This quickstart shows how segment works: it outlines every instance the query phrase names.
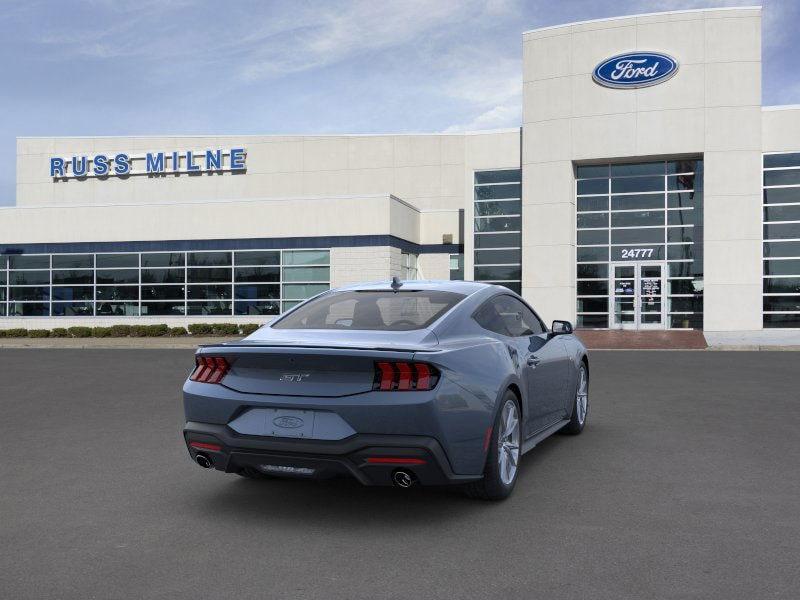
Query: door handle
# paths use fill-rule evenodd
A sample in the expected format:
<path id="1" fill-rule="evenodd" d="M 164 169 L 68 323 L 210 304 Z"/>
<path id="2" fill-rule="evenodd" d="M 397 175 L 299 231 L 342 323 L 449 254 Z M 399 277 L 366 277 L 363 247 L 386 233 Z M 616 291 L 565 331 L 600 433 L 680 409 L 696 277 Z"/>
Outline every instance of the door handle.
<path id="1" fill-rule="evenodd" d="M 527 362 L 528 366 L 534 367 L 538 365 L 541 361 L 541 359 L 535 355 L 531 355 L 527 358 Z"/>

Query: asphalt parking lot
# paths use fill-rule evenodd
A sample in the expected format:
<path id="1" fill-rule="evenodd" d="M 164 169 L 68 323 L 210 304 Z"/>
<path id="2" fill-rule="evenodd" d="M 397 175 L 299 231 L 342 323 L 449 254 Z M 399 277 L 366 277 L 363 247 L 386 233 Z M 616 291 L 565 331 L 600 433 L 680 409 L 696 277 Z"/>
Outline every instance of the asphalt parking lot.
<path id="1" fill-rule="evenodd" d="M 193 361 L 187 350 L 1 350 L 0 355 L 0 597 L 9 599 L 224 598 L 406 599 L 459 598 L 632 598 L 798 598 L 800 544 L 800 395 L 797 352 L 593 352 L 589 424 L 581 437 L 552 437 L 525 457 L 514 496 L 504 503 L 483 503 L 443 490 L 363 488 L 346 480 L 321 483 L 281 480 L 258 482 L 202 470 L 189 461 L 181 439 L 181 383 Z"/>

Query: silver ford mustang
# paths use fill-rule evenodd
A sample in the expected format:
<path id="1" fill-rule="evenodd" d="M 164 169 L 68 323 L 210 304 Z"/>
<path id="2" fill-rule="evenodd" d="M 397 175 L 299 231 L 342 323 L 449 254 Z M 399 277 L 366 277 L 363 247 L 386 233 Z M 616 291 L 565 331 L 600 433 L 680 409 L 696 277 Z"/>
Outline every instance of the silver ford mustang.
<path id="1" fill-rule="evenodd" d="M 201 466 L 253 478 L 282 477 L 316 478 L 349 475 L 366 485 L 460 484 L 472 496 L 488 499 L 505 499 L 514 489 L 521 455 L 555 432 L 579 434 L 585 425 L 588 407 L 589 364 L 586 349 L 573 334 L 569 321 L 554 321 L 550 330 L 520 297 L 503 287 L 472 282 L 396 281 L 364 284 L 329 291 L 302 303 L 242 341 L 202 347 L 197 351 L 195 367 L 184 386 L 185 441 L 192 459 Z"/>

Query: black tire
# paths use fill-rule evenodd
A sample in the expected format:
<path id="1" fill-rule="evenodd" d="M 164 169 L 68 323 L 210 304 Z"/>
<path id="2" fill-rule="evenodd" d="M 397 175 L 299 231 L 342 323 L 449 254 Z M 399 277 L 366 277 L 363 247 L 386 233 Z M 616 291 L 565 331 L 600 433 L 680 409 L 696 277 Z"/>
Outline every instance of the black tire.
<path id="1" fill-rule="evenodd" d="M 501 480 L 498 456 L 500 451 L 501 419 L 503 409 L 507 402 L 514 402 L 518 419 L 521 415 L 519 400 L 511 390 L 507 390 L 500 404 L 493 427 L 485 465 L 483 479 L 464 485 L 464 492 L 470 497 L 485 500 L 502 500 L 510 496 L 515 486 L 520 468 L 517 467 L 512 480 L 508 485 Z M 521 433 L 521 418 L 519 426 Z M 522 456 L 520 451 L 518 461 Z"/>
<path id="2" fill-rule="evenodd" d="M 584 361 L 581 361 L 578 374 L 572 409 L 572 414 L 569 423 L 560 431 L 569 435 L 577 435 L 581 433 L 585 426 L 590 406 L 589 401 L 589 374 L 588 367 Z M 586 406 L 582 419 L 581 420 L 578 408 L 579 394 L 581 383 L 581 370 L 585 378 Z"/>

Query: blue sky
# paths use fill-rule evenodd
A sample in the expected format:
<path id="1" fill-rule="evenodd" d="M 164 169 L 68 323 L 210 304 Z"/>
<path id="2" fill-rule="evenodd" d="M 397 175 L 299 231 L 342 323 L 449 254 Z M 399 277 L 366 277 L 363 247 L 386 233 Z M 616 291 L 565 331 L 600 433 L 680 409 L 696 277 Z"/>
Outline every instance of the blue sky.
<path id="1" fill-rule="evenodd" d="M 341 2 L 264 1 L 192 2 L 187 0 L 87 1 L 0 0 L 0 47 L 3 56 L 0 104 L 0 204 L 14 204 L 16 136 L 207 134 L 430 132 L 515 127 L 521 123 L 521 33 L 527 29 L 585 19 L 686 8 L 753 5 L 754 0 L 429 0 Z M 800 103 L 800 73 L 795 58 L 800 55 L 800 1 L 768 0 L 764 1 L 764 105 Z"/>

